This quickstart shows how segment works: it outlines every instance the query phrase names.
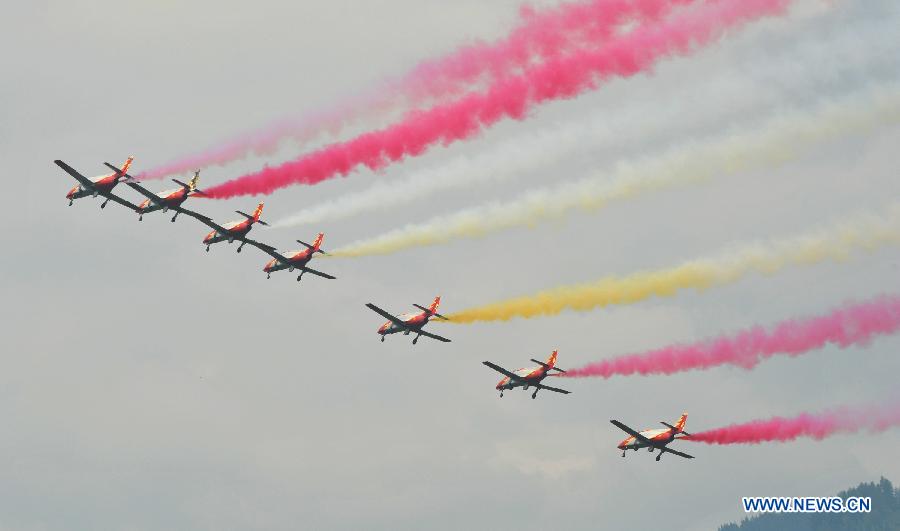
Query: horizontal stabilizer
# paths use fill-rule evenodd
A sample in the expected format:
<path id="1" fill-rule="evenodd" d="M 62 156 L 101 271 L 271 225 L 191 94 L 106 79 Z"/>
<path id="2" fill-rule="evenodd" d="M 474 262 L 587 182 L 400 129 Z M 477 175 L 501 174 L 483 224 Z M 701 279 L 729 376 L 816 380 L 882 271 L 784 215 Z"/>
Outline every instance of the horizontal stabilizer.
<path id="1" fill-rule="evenodd" d="M 680 430 L 675 426 L 663 421 L 661 421 L 661 423 L 671 429 L 675 430 L 676 433 L 681 433 L 685 435 L 690 436 L 686 431 Z"/>
<path id="2" fill-rule="evenodd" d="M 449 320 L 448 318 L 436 312 L 434 312 L 428 308 L 421 305 L 415 304 L 413 304 L 413 306 L 424 311 L 429 314 L 444 320 Z"/>
<path id="3" fill-rule="evenodd" d="M 102 163 L 112 170 L 120 177 L 124 177 L 127 182 L 137 182 L 137 180 L 126 172 L 123 172 L 122 169 L 115 166 L 107 162 Z"/>
<path id="4" fill-rule="evenodd" d="M 315 249 L 316 252 L 321 253 L 325 255 L 329 255 L 330 254 L 321 249 L 316 249 L 315 248 L 314 246 L 310 244 L 300 240 L 296 240 L 296 242 L 301 244 L 308 248 L 308 249 Z"/>
<path id="5" fill-rule="evenodd" d="M 567 371 L 557 368 L 558 367 L 553 367 L 544 362 L 534 359 L 529 360 L 540 365 L 549 370 L 553 370 L 557 371 L 561 373 L 565 373 Z"/>
<path id="6" fill-rule="evenodd" d="M 257 223 L 261 224 L 259 225 L 269 226 L 269 224 L 264 221 L 260 219 L 258 219 L 253 216 L 241 211 L 234 211 L 237 213 L 243 216 L 248 219 L 252 222 Z"/>

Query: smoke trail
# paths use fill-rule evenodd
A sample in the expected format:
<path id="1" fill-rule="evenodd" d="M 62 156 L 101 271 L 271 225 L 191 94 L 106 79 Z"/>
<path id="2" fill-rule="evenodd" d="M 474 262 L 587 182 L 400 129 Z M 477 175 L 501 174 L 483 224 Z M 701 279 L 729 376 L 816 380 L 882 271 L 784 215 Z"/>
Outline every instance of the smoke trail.
<path id="1" fill-rule="evenodd" d="M 500 79 L 484 92 L 470 94 L 449 104 L 438 105 L 428 110 L 412 112 L 399 122 L 384 129 L 366 133 L 348 141 L 333 144 L 290 162 L 243 176 L 206 190 L 208 197 L 223 198 L 251 194 L 264 194 L 292 184 L 310 184 L 348 173 L 360 164 L 375 170 L 407 156 L 417 156 L 436 143 L 446 144 L 476 135 L 481 129 L 505 118 L 522 119 L 531 108 L 544 101 L 573 97 L 596 86 L 600 81 L 615 76 L 627 77 L 650 68 L 659 58 L 674 54 L 685 54 L 721 36 L 726 29 L 737 27 L 758 18 L 782 13 L 790 0 L 721 0 L 713 4 L 672 16 L 660 23 L 640 25 L 626 33 L 612 38 L 600 50 L 580 50 L 526 69 L 522 75 Z"/>
<path id="2" fill-rule="evenodd" d="M 819 440 L 840 433 L 854 433 L 865 430 L 872 433 L 881 432 L 900 425 L 900 401 L 895 400 L 885 403 L 881 402 L 853 407 L 842 407 L 818 413 L 802 413 L 794 417 L 775 417 L 738 424 L 734 424 L 721 428 L 699 432 L 682 438 L 688 440 L 710 444 L 758 444 L 764 442 L 787 442 L 802 437 L 807 437 Z"/>
<path id="3" fill-rule="evenodd" d="M 691 288 L 701 290 L 734 282 L 753 272 L 772 274 L 790 265 L 807 265 L 829 260 L 849 259 L 855 251 L 873 251 L 880 246 L 900 244 L 900 203 L 896 203 L 882 216 L 862 215 L 827 229 L 792 238 L 747 245 L 729 250 L 716 257 L 696 259 L 672 268 L 652 271 L 643 271 L 622 277 L 610 276 L 591 283 L 558 287 L 533 294 L 509 299 L 465 310 L 448 316 L 451 323 L 508 320 L 515 317 L 527 318 L 558 314 L 567 309 L 585 311 L 609 305 L 634 303 L 654 296 L 665 297 L 674 296 L 680 290 Z"/>
<path id="4" fill-rule="evenodd" d="M 201 151 L 153 168 L 140 175 L 144 179 L 159 178 L 213 165 L 220 165 L 252 155 L 267 155 L 275 151 L 282 140 L 291 139 L 301 146 L 327 131 L 334 134 L 350 123 L 379 118 L 398 108 L 430 101 L 436 101 L 458 95 L 472 83 L 513 74 L 534 61 L 559 56 L 577 47 L 597 45 L 607 39 L 616 28 L 627 22 L 653 20 L 663 16 L 673 7 L 689 3 L 694 0 L 592 0 L 587 2 L 573 2 L 540 11 L 523 9 L 519 24 L 504 38 L 496 42 L 478 42 L 461 47 L 445 56 L 421 62 L 404 76 L 368 93 L 340 102 L 330 109 L 311 113 L 298 119 L 283 120 Z"/>
<path id="5" fill-rule="evenodd" d="M 826 17 L 792 22 L 790 27 L 768 32 L 756 38 L 742 38 L 728 52 L 742 57 L 738 68 L 716 68 L 700 84 L 686 81 L 701 73 L 681 70 L 672 75 L 655 74 L 653 83 L 643 87 L 646 94 L 596 111 L 586 120 L 517 136 L 484 153 L 473 157 L 462 156 L 389 182 L 379 179 L 362 191 L 351 193 L 307 207 L 274 223 L 278 227 L 312 224 L 350 217 L 372 211 L 384 211 L 447 190 L 468 187 L 484 181 L 501 182 L 528 174 L 559 161 L 590 153 L 593 159 L 620 158 L 627 151 L 641 152 L 698 134 L 697 128 L 721 128 L 722 123 L 749 122 L 778 108 L 808 106 L 809 102 L 850 92 L 862 83 L 880 80 L 886 72 L 900 71 L 900 59 L 892 52 L 900 47 L 900 32 L 896 31 L 899 14 L 848 5 Z M 779 54 L 775 57 L 759 45 L 760 39 L 779 41 Z M 672 101 L 702 103 L 703 112 L 697 112 L 697 104 L 671 105 Z M 654 89 L 667 91 L 664 99 Z"/>
<path id="6" fill-rule="evenodd" d="M 771 119 L 758 129 L 675 146 L 658 155 L 646 157 L 635 162 L 623 161 L 618 163 L 610 176 L 597 175 L 551 188 L 533 189 L 506 203 L 494 203 L 465 209 L 456 213 L 413 224 L 332 251 L 332 255 L 347 257 L 395 252 L 406 248 L 440 244 L 455 238 L 472 238 L 519 226 L 531 226 L 542 221 L 562 218 L 574 210 L 595 211 L 614 201 L 632 198 L 661 189 L 696 182 L 741 171 L 774 165 L 817 143 L 844 133 L 871 129 L 880 124 L 900 121 L 900 85 L 893 84 L 866 91 L 835 102 L 829 101 L 806 113 L 795 111 Z"/>
<path id="7" fill-rule="evenodd" d="M 900 327 L 900 295 L 880 297 L 864 303 L 847 305 L 825 315 L 785 321 L 767 330 L 759 326 L 733 334 L 686 345 L 676 345 L 641 353 L 625 355 L 567 370 L 563 377 L 597 377 L 608 378 L 614 375 L 630 375 L 669 374 L 696 369 L 705 369 L 722 365 L 736 365 L 746 369 L 752 368 L 762 361 L 777 354 L 797 355 L 832 344 L 845 348 L 854 345 L 867 343 L 872 337 L 896 332 Z"/>

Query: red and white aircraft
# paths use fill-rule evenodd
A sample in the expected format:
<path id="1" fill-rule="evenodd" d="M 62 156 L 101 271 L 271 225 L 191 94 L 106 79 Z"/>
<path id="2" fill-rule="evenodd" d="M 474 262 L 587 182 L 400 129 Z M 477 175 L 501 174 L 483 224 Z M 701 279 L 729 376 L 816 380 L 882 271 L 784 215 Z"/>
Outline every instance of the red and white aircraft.
<path id="1" fill-rule="evenodd" d="M 263 268 L 269 279 L 272 272 L 278 271 L 286 269 L 292 272 L 296 269 L 300 269 L 300 273 L 297 278 L 298 283 L 300 281 L 304 273 L 310 273 L 328 279 L 334 279 L 337 277 L 306 267 L 306 266 L 316 253 L 329 254 L 320 248 L 324 237 L 324 233 L 319 233 L 312 245 L 299 240 L 295 240 L 306 247 L 300 250 L 280 253 L 275 250 L 263 249 L 263 251 L 274 257 Z"/>
<path id="2" fill-rule="evenodd" d="M 75 199 L 91 196 L 94 197 L 101 196 L 105 198 L 100 208 L 105 208 L 106 204 L 111 200 L 133 210 L 137 210 L 137 206 L 121 197 L 115 195 L 111 192 L 119 182 L 126 178 L 128 169 L 134 158 L 129 156 L 121 168 L 112 167 L 114 173 L 91 178 L 86 178 L 60 159 L 53 162 L 77 180 L 79 184 L 72 188 L 66 195 L 70 207 Z"/>
<path id="3" fill-rule="evenodd" d="M 246 237 L 247 233 L 251 230 L 253 225 L 257 223 L 264 225 L 269 225 L 260 219 L 260 217 L 265 203 L 260 202 L 252 215 L 239 211 L 235 211 L 246 219 L 231 222 L 224 225 L 219 225 L 208 218 L 201 219 L 201 221 L 214 229 L 203 239 L 207 253 L 212 244 L 224 241 L 228 241 L 229 244 L 238 239 L 241 243 L 236 251 L 240 253 L 242 248 L 246 243 L 265 251 L 275 249 L 272 247 L 261 243 Z"/>
<path id="4" fill-rule="evenodd" d="M 417 304 L 412 305 L 423 311 L 415 314 L 404 314 L 397 316 L 392 315 L 371 303 L 366 304 L 366 306 L 384 317 L 388 319 L 376 332 L 382 336 L 381 340 L 383 343 L 387 334 L 401 333 L 408 335 L 415 332 L 416 336 L 411 343 L 416 344 L 419 337 L 424 336 L 444 342 L 449 342 L 452 340 L 422 330 L 423 326 L 428 323 L 431 317 L 436 317 L 445 320 L 449 319 L 436 312 L 440 302 L 440 298 L 438 295 L 428 308 Z"/>
<path id="5" fill-rule="evenodd" d="M 684 412 L 675 425 L 661 422 L 667 428 L 645 430 L 638 432 L 616 420 L 610 420 L 611 423 L 630 435 L 617 446 L 621 451 L 624 458 L 627 450 L 637 450 L 647 447 L 649 452 L 660 450 L 655 461 L 659 461 L 663 454 L 667 452 L 684 458 L 693 459 L 693 456 L 667 448 L 668 444 L 682 436 L 691 436 L 683 430 L 688 414 Z"/>
<path id="6" fill-rule="evenodd" d="M 535 388 L 531 398 L 535 399 L 539 390 L 544 389 L 555 392 L 569 395 L 570 391 L 544 385 L 541 382 L 547 377 L 551 370 L 561 373 L 567 372 L 555 367 L 558 351 L 554 350 L 545 363 L 534 359 L 530 360 L 540 365 L 538 367 L 518 369 L 514 371 L 509 371 L 489 361 L 484 361 L 483 364 L 506 376 L 498 382 L 495 388 L 500 391 L 500 397 L 502 397 L 504 390 L 520 387 L 527 391 L 531 387 Z"/>
<path id="7" fill-rule="evenodd" d="M 206 216 L 183 208 L 182 204 L 190 197 L 196 195 L 202 195 L 203 192 L 196 188 L 199 180 L 199 169 L 187 184 L 177 179 L 171 179 L 180 187 L 156 193 L 150 191 L 139 184 L 135 179 L 130 177 L 126 182 L 127 185 L 147 198 L 138 206 L 139 221 L 142 221 L 143 215 L 157 211 L 167 212 L 172 209 L 175 213 L 171 219 L 174 223 L 179 214 L 184 214 L 199 219 L 211 219 Z"/>

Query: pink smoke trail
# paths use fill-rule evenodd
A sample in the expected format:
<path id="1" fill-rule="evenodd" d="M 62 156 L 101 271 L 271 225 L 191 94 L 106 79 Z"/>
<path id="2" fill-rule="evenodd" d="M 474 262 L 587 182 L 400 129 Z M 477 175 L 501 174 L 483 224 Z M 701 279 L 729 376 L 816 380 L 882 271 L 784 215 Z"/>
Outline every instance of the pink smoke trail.
<path id="1" fill-rule="evenodd" d="M 461 47 L 445 56 L 422 62 L 404 76 L 370 93 L 343 101 L 331 109 L 313 113 L 300 118 L 283 120 L 251 133 L 243 134 L 223 143 L 148 170 L 139 176 L 144 179 L 159 178 L 213 165 L 223 165 L 250 155 L 264 155 L 272 153 L 284 139 L 290 138 L 302 145 L 324 132 L 335 134 L 346 124 L 365 118 L 385 114 L 394 108 L 457 96 L 472 84 L 492 78 L 500 78 L 515 73 L 535 61 L 559 56 L 576 47 L 597 46 L 610 36 L 614 30 L 626 23 L 652 20 L 662 17 L 674 7 L 690 3 L 695 0 L 591 0 L 564 4 L 540 11 L 527 8 L 522 9 L 520 23 L 508 36 L 496 42 L 478 42 Z"/>
<path id="2" fill-rule="evenodd" d="M 223 198 L 251 194 L 267 194 L 291 184 L 314 184 L 339 175 L 344 175 L 360 164 L 376 170 L 407 156 L 417 156 L 436 143 L 447 144 L 476 135 L 483 128 L 504 118 L 523 119 L 528 111 L 537 104 L 548 100 L 568 98 L 595 87 L 600 81 L 615 76 L 628 77 L 650 69 L 656 60 L 671 54 L 686 54 L 722 35 L 725 30 L 761 17 L 782 14 L 790 0 L 722 0 L 675 15 L 659 23 L 640 25 L 625 34 L 613 36 L 601 49 L 582 50 L 527 68 L 523 74 L 496 80 L 486 92 L 469 94 L 449 104 L 441 104 L 424 111 L 413 111 L 398 122 L 383 129 L 363 134 L 348 141 L 332 144 L 293 161 L 260 170 L 207 189 L 208 197 Z"/>
<path id="3" fill-rule="evenodd" d="M 686 345 L 676 345 L 641 353 L 625 355 L 568 370 L 563 377 L 597 377 L 608 378 L 615 375 L 631 375 L 670 374 L 689 370 L 706 369 L 722 365 L 734 365 L 749 369 L 766 359 L 778 354 L 794 356 L 831 344 L 845 348 L 852 345 L 865 344 L 874 336 L 893 333 L 900 329 L 900 295 L 880 297 L 864 303 L 847 305 L 820 316 L 787 320 L 767 330 L 759 326 L 733 334 Z"/>
<path id="4" fill-rule="evenodd" d="M 525 5 L 520 12 L 522 22 L 505 38 L 493 43 L 478 42 L 460 48 L 447 56 L 422 62 L 401 80 L 397 87 L 400 91 L 411 92 L 414 99 L 419 100 L 458 93 L 486 76 L 497 79 L 508 76 L 536 61 L 559 57 L 577 48 L 596 48 L 610 38 L 615 30 L 628 22 L 647 22 L 663 18 L 675 7 L 691 3 L 695 0 L 590 0 L 592 1 L 567 3 L 540 11 Z"/>
<path id="5" fill-rule="evenodd" d="M 792 418 L 780 417 L 753 421 L 695 433 L 682 439 L 711 444 L 757 444 L 765 442 L 787 442 L 802 437 L 807 437 L 820 440 L 838 433 L 852 433 L 865 430 L 871 432 L 881 432 L 900 425 L 900 401 L 895 400 L 890 402 L 851 407 L 842 407 L 820 413 L 802 413 Z"/>

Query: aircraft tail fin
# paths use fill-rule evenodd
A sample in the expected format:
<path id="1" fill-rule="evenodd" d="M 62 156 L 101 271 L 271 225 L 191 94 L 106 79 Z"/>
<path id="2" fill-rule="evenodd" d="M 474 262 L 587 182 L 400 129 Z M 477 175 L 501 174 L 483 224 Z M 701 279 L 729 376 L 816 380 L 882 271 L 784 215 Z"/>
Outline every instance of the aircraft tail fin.
<path id="1" fill-rule="evenodd" d="M 440 296 L 437 296 L 429 307 L 425 307 L 417 304 L 412 305 L 422 310 L 430 316 L 434 316 L 439 318 L 443 320 L 449 320 L 448 318 L 442 315 L 436 311 L 439 306 L 440 302 Z"/>
<path id="2" fill-rule="evenodd" d="M 543 367 L 548 371 L 552 370 L 561 373 L 565 373 L 566 371 L 555 366 L 557 361 L 558 350 L 554 350 L 545 362 L 540 361 L 535 359 L 531 359 L 531 361 L 537 363 Z"/>
<path id="3" fill-rule="evenodd" d="M 330 254 L 320 248 L 324 237 L 324 233 L 319 233 L 316 238 L 312 244 L 307 243 L 301 240 L 296 240 L 297 242 L 311 250 L 314 254 L 317 252 L 326 255 Z"/>
<path id="4" fill-rule="evenodd" d="M 546 365 L 550 368 L 554 368 L 556 363 L 558 354 L 558 350 L 554 350 L 548 358 L 546 362 Z"/>
<path id="5" fill-rule="evenodd" d="M 675 425 L 670 424 L 666 422 L 660 422 L 664 425 L 675 431 L 675 433 L 679 433 L 690 437 L 690 434 L 683 430 L 686 423 L 687 415 L 685 411 L 681 416 Z"/>
<path id="6" fill-rule="evenodd" d="M 264 202 L 260 202 L 254 211 L 252 215 L 247 214 L 241 211 L 235 211 L 239 214 L 245 217 L 254 223 L 258 223 L 262 225 L 268 226 L 268 223 L 260 219 L 261 214 L 264 206 Z"/>
<path id="7" fill-rule="evenodd" d="M 133 156 L 129 156 L 123 164 L 119 167 L 114 166 L 104 161 L 104 165 L 115 171 L 115 178 L 117 182 L 121 179 L 124 179 L 123 183 L 124 181 L 134 180 L 128 175 L 128 171 L 132 163 L 134 158 Z"/>
<path id="8" fill-rule="evenodd" d="M 687 416 L 687 412 L 684 412 L 679 419 L 675 426 L 679 431 L 683 431 L 684 425 L 685 427 Z"/>

